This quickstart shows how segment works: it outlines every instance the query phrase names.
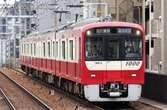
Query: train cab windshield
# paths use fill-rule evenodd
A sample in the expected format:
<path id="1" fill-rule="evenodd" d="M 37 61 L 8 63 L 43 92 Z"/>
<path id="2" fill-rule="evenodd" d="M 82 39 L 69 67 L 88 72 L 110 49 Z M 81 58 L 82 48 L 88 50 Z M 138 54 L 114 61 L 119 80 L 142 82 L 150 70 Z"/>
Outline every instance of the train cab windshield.
<path id="1" fill-rule="evenodd" d="M 141 32 L 135 29 L 129 28 L 114 28 L 112 31 L 112 28 L 106 28 L 108 29 L 100 28 L 104 30 L 102 30 L 96 29 L 90 31 L 89 29 L 85 35 L 85 57 L 87 61 L 92 61 L 115 60 L 141 60 L 142 58 L 142 41 Z M 97 32 L 98 30 L 98 34 Z M 100 30 L 100 34 L 99 32 Z"/>

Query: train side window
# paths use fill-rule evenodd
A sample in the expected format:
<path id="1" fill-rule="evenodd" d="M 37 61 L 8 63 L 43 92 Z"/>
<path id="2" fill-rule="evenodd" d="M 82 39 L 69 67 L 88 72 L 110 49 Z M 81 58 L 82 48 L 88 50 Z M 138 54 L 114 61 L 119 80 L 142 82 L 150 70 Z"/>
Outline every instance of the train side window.
<path id="1" fill-rule="evenodd" d="M 25 56 L 27 53 L 26 46 L 27 46 L 25 43 Z"/>
<path id="2" fill-rule="evenodd" d="M 69 43 L 69 56 L 70 60 L 73 60 L 74 58 L 74 52 L 73 54 L 74 50 L 73 52 L 74 48 L 73 50 L 74 45 L 73 40 L 70 40 Z"/>
<path id="3" fill-rule="evenodd" d="M 48 56 L 50 59 L 51 53 L 50 48 L 51 46 L 49 41 L 48 44 Z"/>
<path id="4" fill-rule="evenodd" d="M 37 50 L 36 48 L 37 55 L 38 57 L 42 57 L 43 48 L 42 47 L 42 43 L 40 42 L 37 44 L 38 46 Z M 39 47 L 39 52 L 37 52 L 38 50 Z"/>
<path id="5" fill-rule="evenodd" d="M 25 43 L 25 56 L 27 54 L 26 47 L 27 45 Z"/>
<path id="6" fill-rule="evenodd" d="M 52 47 L 53 43 L 54 42 L 50 41 L 50 58 L 52 58 L 53 54 L 53 45 Z"/>
<path id="7" fill-rule="evenodd" d="M 26 56 L 26 44 L 24 44 L 24 52 Z"/>
<path id="8" fill-rule="evenodd" d="M 27 43 L 26 45 L 26 51 L 28 57 L 29 48 Z"/>
<path id="9" fill-rule="evenodd" d="M 23 52 L 23 45 L 21 43 L 21 50 L 20 48 L 21 52 L 21 56 Z"/>
<path id="10" fill-rule="evenodd" d="M 35 56 L 38 57 L 38 53 L 40 53 L 40 48 L 38 46 L 38 41 L 35 46 Z M 37 50 L 38 47 L 38 52 L 36 52 Z"/>
<path id="11" fill-rule="evenodd" d="M 27 44 L 27 55 L 29 55 L 29 44 Z"/>
<path id="12" fill-rule="evenodd" d="M 31 48 L 30 56 L 31 54 L 31 57 L 33 53 L 32 49 L 33 51 L 32 43 L 30 48 Z"/>
<path id="13" fill-rule="evenodd" d="M 25 44 L 23 44 L 23 49 L 24 47 L 23 51 L 23 54 L 25 54 Z"/>
<path id="14" fill-rule="evenodd" d="M 41 57 L 42 50 L 41 43 L 39 41 L 37 44 L 37 49 L 36 47 L 37 56 L 40 57 Z M 39 48 L 39 53 L 38 51 L 37 53 L 38 50 Z"/>
<path id="15" fill-rule="evenodd" d="M 30 54 L 30 44 L 28 44 L 28 57 Z"/>
<path id="16" fill-rule="evenodd" d="M 81 60 L 81 38 L 79 38 L 79 60 Z"/>
<path id="17" fill-rule="evenodd" d="M 65 59 L 65 41 L 62 41 L 62 59 Z"/>
<path id="18" fill-rule="evenodd" d="M 24 53 L 24 44 L 22 44 L 22 56 Z"/>
<path id="19" fill-rule="evenodd" d="M 37 51 L 39 47 L 40 52 L 39 50 L 39 53 L 37 52 L 38 57 L 42 57 L 42 50 L 43 52 L 42 43 L 40 42 L 38 43 L 38 47 L 36 51 Z"/>
<path id="20" fill-rule="evenodd" d="M 34 56 L 36 56 L 36 44 L 34 42 Z"/>
<path id="21" fill-rule="evenodd" d="M 34 46 L 35 45 L 31 44 L 31 55 L 34 56 Z"/>
<path id="22" fill-rule="evenodd" d="M 46 47 L 44 42 L 43 44 L 43 57 L 47 56 L 46 55 L 45 48 Z"/>
<path id="23" fill-rule="evenodd" d="M 28 49 L 27 52 L 28 57 L 29 56 L 29 52 L 30 48 L 29 50 L 29 44 L 27 44 Z"/>
<path id="24" fill-rule="evenodd" d="M 56 49 L 55 47 L 56 51 L 56 58 L 58 58 L 59 50 L 58 52 L 58 48 L 59 44 L 58 46 L 58 41 L 56 41 Z"/>
<path id="25" fill-rule="evenodd" d="M 55 58 L 55 41 L 53 41 L 52 48 L 52 57 Z"/>
<path id="26" fill-rule="evenodd" d="M 23 44 L 21 44 L 21 56 L 23 52 Z"/>
<path id="27" fill-rule="evenodd" d="M 27 44 L 24 45 L 26 46 L 25 49 L 26 47 L 25 52 L 27 56 Z"/>

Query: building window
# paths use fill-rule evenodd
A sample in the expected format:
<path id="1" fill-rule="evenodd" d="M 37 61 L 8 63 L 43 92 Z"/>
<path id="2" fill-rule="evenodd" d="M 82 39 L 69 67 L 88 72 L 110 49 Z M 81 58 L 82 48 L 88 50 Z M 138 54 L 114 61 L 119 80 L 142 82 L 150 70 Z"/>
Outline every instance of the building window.
<path id="1" fill-rule="evenodd" d="M 62 41 L 62 59 L 65 59 L 65 41 Z"/>
<path id="2" fill-rule="evenodd" d="M 70 40 L 69 43 L 69 54 L 70 60 L 73 60 L 73 40 Z"/>
<path id="3" fill-rule="evenodd" d="M 19 48 L 16 48 L 16 58 L 20 58 L 19 57 L 20 52 L 19 54 Z"/>
<path id="4" fill-rule="evenodd" d="M 19 39 L 16 39 L 15 43 L 16 41 L 16 46 L 19 46 L 20 42 L 19 44 Z"/>

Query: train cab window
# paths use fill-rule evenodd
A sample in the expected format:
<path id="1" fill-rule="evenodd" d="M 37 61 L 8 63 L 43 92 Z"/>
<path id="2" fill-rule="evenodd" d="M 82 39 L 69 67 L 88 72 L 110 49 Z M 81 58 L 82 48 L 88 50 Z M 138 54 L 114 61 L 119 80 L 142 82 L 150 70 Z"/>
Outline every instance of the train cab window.
<path id="1" fill-rule="evenodd" d="M 62 54 L 62 59 L 65 59 L 65 41 L 62 41 L 62 53 L 61 56 Z"/>
<path id="2" fill-rule="evenodd" d="M 103 59 L 103 47 L 102 44 L 103 46 L 103 41 L 102 37 L 96 37 L 92 38 L 94 37 L 90 38 L 92 37 L 88 37 L 86 38 L 85 49 L 85 53 L 86 59 L 93 60 Z"/>
<path id="3" fill-rule="evenodd" d="M 69 56 L 70 60 L 73 60 L 74 59 L 73 50 L 73 40 L 70 40 L 69 43 Z"/>
<path id="4" fill-rule="evenodd" d="M 125 51 L 124 52 L 124 58 L 127 59 L 141 59 L 142 55 L 142 40 L 139 38 L 127 38 L 124 42 Z"/>

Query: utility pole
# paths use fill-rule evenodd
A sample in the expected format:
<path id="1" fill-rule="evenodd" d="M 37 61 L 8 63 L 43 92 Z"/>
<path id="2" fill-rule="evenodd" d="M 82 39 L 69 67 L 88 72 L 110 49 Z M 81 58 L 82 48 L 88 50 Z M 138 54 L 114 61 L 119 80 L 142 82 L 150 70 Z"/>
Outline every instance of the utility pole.
<path id="1" fill-rule="evenodd" d="M 119 9 L 118 0 L 115 0 L 115 6 L 116 12 L 115 10 L 116 14 L 116 20 L 119 21 Z"/>
<path id="2" fill-rule="evenodd" d="M 161 0 L 161 9 L 162 23 L 162 30 L 161 45 L 161 49 L 162 55 L 161 53 L 162 57 L 161 55 L 162 61 L 162 72 L 161 70 L 162 74 L 167 74 L 167 49 L 166 51 L 167 45 L 167 35 L 166 37 L 167 33 L 167 21 L 166 23 L 167 19 L 167 15 L 166 11 L 167 7 L 166 8 L 167 0 Z"/>
<path id="3" fill-rule="evenodd" d="M 3 43 L 2 39 L 0 39 L 1 41 L 1 58 L 0 56 L 1 60 L 0 66 L 2 67 L 3 60 L 2 55 L 3 57 L 3 48 L 2 50 L 3 46 L 2 43 Z"/>
<path id="4" fill-rule="evenodd" d="M 152 5 L 152 0 L 149 0 L 149 71 L 153 70 L 152 69 L 152 50 L 151 46 L 152 36 L 152 9 L 151 11 Z"/>
<path id="5" fill-rule="evenodd" d="M 142 16 L 142 24 L 145 31 L 145 0 L 143 0 L 142 13 L 143 13 Z"/>

